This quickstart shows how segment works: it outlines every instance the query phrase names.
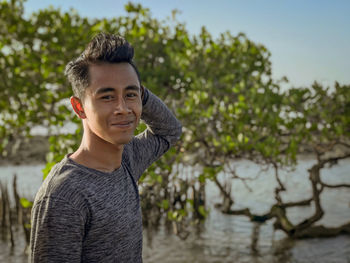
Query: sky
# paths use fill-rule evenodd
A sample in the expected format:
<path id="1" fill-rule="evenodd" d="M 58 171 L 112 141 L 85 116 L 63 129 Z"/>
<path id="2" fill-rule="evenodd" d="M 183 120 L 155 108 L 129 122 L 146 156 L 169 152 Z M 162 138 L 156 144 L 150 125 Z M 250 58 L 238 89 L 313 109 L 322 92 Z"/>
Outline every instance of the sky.
<path id="1" fill-rule="evenodd" d="M 302 87 L 309 86 L 315 81 L 328 86 L 332 86 L 336 80 L 342 84 L 350 84 L 350 0 L 215 0 L 139 0 L 131 2 L 139 3 L 150 9 L 152 16 L 159 19 L 163 19 L 171 15 L 171 11 L 175 9 L 179 10 L 178 20 L 185 23 L 188 30 L 191 34 L 197 34 L 204 25 L 215 38 L 223 32 L 228 31 L 235 35 L 243 31 L 251 41 L 262 44 L 267 47 L 271 55 L 273 77 L 277 80 L 284 76 L 288 78 L 290 87 Z M 125 15 L 124 6 L 128 1 L 124 0 L 74 0 L 27 0 L 25 4 L 25 11 L 28 15 L 32 12 L 49 6 L 60 7 L 64 12 L 72 8 L 76 9 L 80 15 L 92 18 L 110 18 Z"/>

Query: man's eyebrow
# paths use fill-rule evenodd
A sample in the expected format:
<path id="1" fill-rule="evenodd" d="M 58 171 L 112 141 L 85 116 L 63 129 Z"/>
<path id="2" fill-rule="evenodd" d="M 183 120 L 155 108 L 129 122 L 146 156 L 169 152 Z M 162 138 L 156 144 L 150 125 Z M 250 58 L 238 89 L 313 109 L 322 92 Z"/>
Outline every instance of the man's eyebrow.
<path id="1" fill-rule="evenodd" d="M 126 87 L 125 90 L 132 90 L 141 91 L 141 88 L 139 86 L 135 85 L 130 85 Z"/>
<path id="2" fill-rule="evenodd" d="M 95 92 L 95 95 L 97 95 L 109 92 L 114 92 L 115 90 L 114 88 L 108 87 L 104 87 L 99 89 Z"/>
<path id="3" fill-rule="evenodd" d="M 104 93 L 113 92 L 115 91 L 115 89 L 111 87 L 101 87 L 103 88 L 99 88 L 95 93 L 95 95 L 99 95 Z M 126 87 L 125 90 L 130 90 L 141 91 L 141 88 L 139 86 L 135 85 L 130 85 Z"/>

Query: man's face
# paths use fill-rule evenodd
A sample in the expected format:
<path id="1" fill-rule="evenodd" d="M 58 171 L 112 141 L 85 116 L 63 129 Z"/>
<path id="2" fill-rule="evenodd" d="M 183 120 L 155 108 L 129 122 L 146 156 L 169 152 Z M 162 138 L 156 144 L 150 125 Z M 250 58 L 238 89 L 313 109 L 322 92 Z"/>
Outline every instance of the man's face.
<path id="1" fill-rule="evenodd" d="M 85 93 L 83 107 L 86 118 L 84 118 L 84 127 L 88 129 L 99 138 L 112 144 L 117 145 L 126 144 L 133 138 L 134 132 L 139 122 L 142 111 L 141 88 L 137 75 L 133 67 L 128 63 L 122 63 L 112 64 L 105 63 L 96 65 L 90 65 L 89 70 L 90 84 Z"/>

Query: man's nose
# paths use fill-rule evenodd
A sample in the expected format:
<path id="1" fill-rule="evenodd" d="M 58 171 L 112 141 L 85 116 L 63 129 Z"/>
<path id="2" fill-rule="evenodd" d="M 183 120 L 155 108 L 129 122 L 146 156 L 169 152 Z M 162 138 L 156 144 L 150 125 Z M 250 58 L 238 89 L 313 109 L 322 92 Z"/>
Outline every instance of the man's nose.
<path id="1" fill-rule="evenodd" d="M 119 98 L 116 102 L 114 110 L 114 114 L 127 114 L 131 112 L 131 110 L 126 102 L 124 98 Z"/>

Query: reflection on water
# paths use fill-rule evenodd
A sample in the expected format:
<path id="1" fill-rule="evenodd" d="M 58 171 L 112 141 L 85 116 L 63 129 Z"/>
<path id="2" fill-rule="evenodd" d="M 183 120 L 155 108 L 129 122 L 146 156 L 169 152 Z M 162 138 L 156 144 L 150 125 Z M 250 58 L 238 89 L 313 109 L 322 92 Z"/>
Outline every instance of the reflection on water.
<path id="1" fill-rule="evenodd" d="M 211 213 L 202 227 L 202 231 L 193 230 L 186 240 L 182 240 L 178 237 L 170 234 L 162 227 L 152 237 L 152 241 L 147 239 L 146 230 L 144 234 L 144 249 L 143 254 L 145 263 L 156 262 L 172 263 L 181 262 L 195 263 L 234 262 L 251 262 L 256 263 L 277 262 L 286 263 L 333 262 L 346 263 L 350 262 L 350 236 L 340 236 L 335 238 L 299 240 L 295 241 L 287 239 L 281 231 L 274 232 L 272 226 L 272 220 L 262 225 L 256 225 L 243 216 L 234 216 L 224 215 L 213 207 L 215 203 L 220 202 L 221 198 L 218 191 L 213 183 L 208 183 L 207 190 L 207 199 Z M 273 190 L 276 184 L 271 170 L 260 174 L 257 180 L 249 183 L 254 192 L 249 191 L 242 182 L 236 181 L 231 185 L 235 203 L 235 208 L 249 207 L 254 213 L 265 213 L 274 201 L 273 196 Z M 336 226 L 350 220 L 350 189 L 332 189 L 325 192 L 322 196 L 322 203 L 326 212 L 321 223 L 327 226 Z M 309 198 L 311 193 L 306 171 L 312 164 L 313 160 L 302 160 L 294 172 L 281 172 L 281 177 L 288 190 L 282 196 L 285 201 L 295 201 Z M 0 167 L 0 180 L 7 178 L 10 183 L 13 171 L 17 173 L 19 177 L 18 184 L 20 192 L 29 195 L 34 195 L 41 182 L 41 170 L 43 166 L 24 166 L 12 167 Z M 19 234 L 15 248 L 12 252 L 8 244 L 0 241 L 0 262 L 18 263 L 27 262 L 26 258 L 23 254 L 25 243 L 23 235 Z M 350 161 L 342 161 L 338 166 L 322 171 L 321 177 L 328 183 L 350 183 Z M 234 164 L 238 174 L 248 177 L 254 177 L 260 168 L 251 163 L 240 161 Z M 298 222 L 314 212 L 312 207 L 289 209 L 288 214 L 294 222 Z M 220 175 L 221 180 L 225 175 Z"/>

